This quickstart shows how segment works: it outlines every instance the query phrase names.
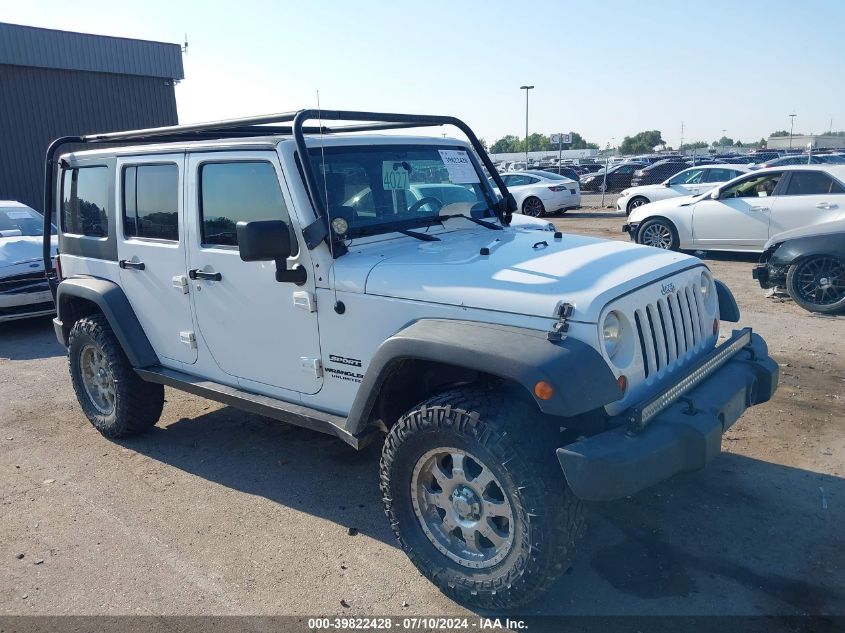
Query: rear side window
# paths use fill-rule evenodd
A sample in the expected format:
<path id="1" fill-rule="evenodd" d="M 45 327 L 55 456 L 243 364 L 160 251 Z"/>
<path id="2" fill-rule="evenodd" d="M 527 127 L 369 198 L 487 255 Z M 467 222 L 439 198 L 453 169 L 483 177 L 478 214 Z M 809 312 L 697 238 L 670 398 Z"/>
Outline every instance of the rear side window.
<path id="1" fill-rule="evenodd" d="M 704 182 L 712 183 L 721 182 L 726 182 L 737 176 L 737 172 L 733 170 L 722 168 L 713 168 L 708 170 L 708 173 Z"/>
<path id="2" fill-rule="evenodd" d="M 125 167 L 123 174 L 123 225 L 125 237 L 151 238 L 175 241 L 179 240 L 178 222 L 179 176 L 176 164 L 163 164 L 161 165 L 142 165 Z"/>
<path id="3" fill-rule="evenodd" d="M 200 208 L 203 246 L 237 246 L 236 224 L 240 221 L 267 220 L 284 220 L 291 231 L 292 254 L 296 253 L 297 241 L 291 227 L 290 217 L 283 198 L 278 176 L 272 164 L 264 161 L 245 162 L 207 163 L 200 167 Z"/>
<path id="4" fill-rule="evenodd" d="M 63 172 L 63 187 L 61 213 L 62 230 L 67 233 L 96 237 L 108 237 L 108 213 L 109 169 L 103 166 L 69 169 Z"/>
<path id="5" fill-rule="evenodd" d="M 823 172 L 818 171 L 793 172 L 785 195 L 820 195 L 845 192 L 842 185 Z"/>

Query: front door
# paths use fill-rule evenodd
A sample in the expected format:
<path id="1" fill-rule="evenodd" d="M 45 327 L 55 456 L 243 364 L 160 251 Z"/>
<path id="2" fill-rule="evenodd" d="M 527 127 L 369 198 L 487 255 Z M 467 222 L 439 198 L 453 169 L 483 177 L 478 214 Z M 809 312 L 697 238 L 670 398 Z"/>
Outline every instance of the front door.
<path id="1" fill-rule="evenodd" d="M 751 175 L 722 189 L 717 200 L 707 196 L 693 205 L 693 233 L 695 246 L 702 249 L 713 248 L 720 248 L 732 250 L 761 250 L 768 239 L 770 216 L 773 205 L 780 192 L 779 185 L 783 172 L 771 172 Z"/>
<path id="2" fill-rule="evenodd" d="M 193 326 L 185 271 L 186 261 L 186 239 L 183 190 L 184 153 L 143 158 L 119 158 L 117 163 L 119 223 L 117 229 L 121 285 L 150 342 L 163 365 L 179 366 L 167 361 L 191 364 L 197 360 L 197 351 L 191 340 Z"/>
<path id="3" fill-rule="evenodd" d="M 778 197 L 772 209 L 770 235 L 797 228 L 836 220 L 845 217 L 845 188 L 840 182 L 821 170 L 808 170 L 804 171 L 790 171 L 784 194 Z"/>
<path id="4" fill-rule="evenodd" d="M 188 269 L 199 333 L 218 367 L 250 390 L 261 391 L 262 385 L 310 394 L 316 393 L 322 385 L 317 317 L 314 299 L 314 276 L 307 249 L 298 238 L 300 232 L 289 212 L 291 204 L 277 155 L 270 151 L 239 151 L 208 154 L 189 154 L 187 170 L 190 175 L 188 211 L 196 228 L 190 239 Z M 308 270 L 308 281 L 302 286 L 275 281 L 275 262 L 243 262 L 239 256 L 236 231 L 237 221 L 283 219 L 291 228 L 294 259 Z"/>

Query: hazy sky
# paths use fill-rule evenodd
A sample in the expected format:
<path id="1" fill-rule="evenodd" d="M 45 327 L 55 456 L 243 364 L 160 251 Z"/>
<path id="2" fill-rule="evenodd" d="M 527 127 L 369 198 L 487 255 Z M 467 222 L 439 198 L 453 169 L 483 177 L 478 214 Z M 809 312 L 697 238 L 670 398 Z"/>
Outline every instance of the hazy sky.
<path id="1" fill-rule="evenodd" d="M 184 56 L 186 78 L 176 89 L 181 123 L 315 107 L 317 88 L 324 108 L 448 114 L 462 118 L 490 142 L 505 134 L 524 135 L 525 99 L 519 85 L 532 84 L 529 115 L 531 132 L 575 131 L 602 145 L 645 129 L 660 129 L 669 145 L 677 146 L 683 120 L 686 140 L 714 141 L 723 134 L 751 142 L 789 125 L 789 112 L 796 111 L 795 131 L 817 132 L 845 128 L 845 0 L 708 0 L 704 2 L 609 0 L 557 2 L 429 0 L 421 3 L 356 0 L 346 1 L 294 2 L 145 0 L 137 3 L 115 1 L 0 0 L 0 21 L 53 28 L 181 43 L 187 33 L 190 51 Z"/>

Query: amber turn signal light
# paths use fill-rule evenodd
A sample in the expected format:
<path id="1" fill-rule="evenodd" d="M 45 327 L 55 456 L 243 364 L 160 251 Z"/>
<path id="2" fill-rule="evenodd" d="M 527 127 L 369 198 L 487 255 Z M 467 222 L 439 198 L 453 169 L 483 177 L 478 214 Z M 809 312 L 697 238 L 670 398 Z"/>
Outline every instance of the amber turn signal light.
<path id="1" fill-rule="evenodd" d="M 539 399 L 545 401 L 551 399 L 554 393 L 554 389 L 551 384 L 545 381 L 540 381 L 535 384 L 534 391 L 535 396 Z"/>
<path id="2" fill-rule="evenodd" d="M 620 375 L 617 380 L 617 383 L 621 392 L 624 394 L 626 392 L 628 383 L 627 378 L 625 375 Z"/>

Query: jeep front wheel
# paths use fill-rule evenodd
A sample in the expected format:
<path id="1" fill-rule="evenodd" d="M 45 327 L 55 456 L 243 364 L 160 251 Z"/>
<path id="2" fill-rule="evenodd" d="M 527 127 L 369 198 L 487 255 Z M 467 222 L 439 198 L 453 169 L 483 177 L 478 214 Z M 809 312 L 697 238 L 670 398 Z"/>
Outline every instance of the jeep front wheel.
<path id="1" fill-rule="evenodd" d="M 481 608 L 510 608 L 529 602 L 552 583 L 564 569 L 582 528 L 581 505 L 568 489 L 555 455 L 557 434 L 530 404 L 496 390 L 466 388 L 450 391 L 427 400 L 404 415 L 388 434 L 382 453 L 380 477 L 385 510 L 398 541 L 415 566 L 447 595 L 466 605 Z"/>
<path id="2" fill-rule="evenodd" d="M 107 437 L 116 438 L 124 437 L 139 433 L 156 424 L 163 409 L 164 397 L 163 386 L 145 382 L 135 373 L 103 314 L 80 318 L 70 330 L 68 352 L 70 372 L 74 389 L 82 410 L 94 427 Z"/>

